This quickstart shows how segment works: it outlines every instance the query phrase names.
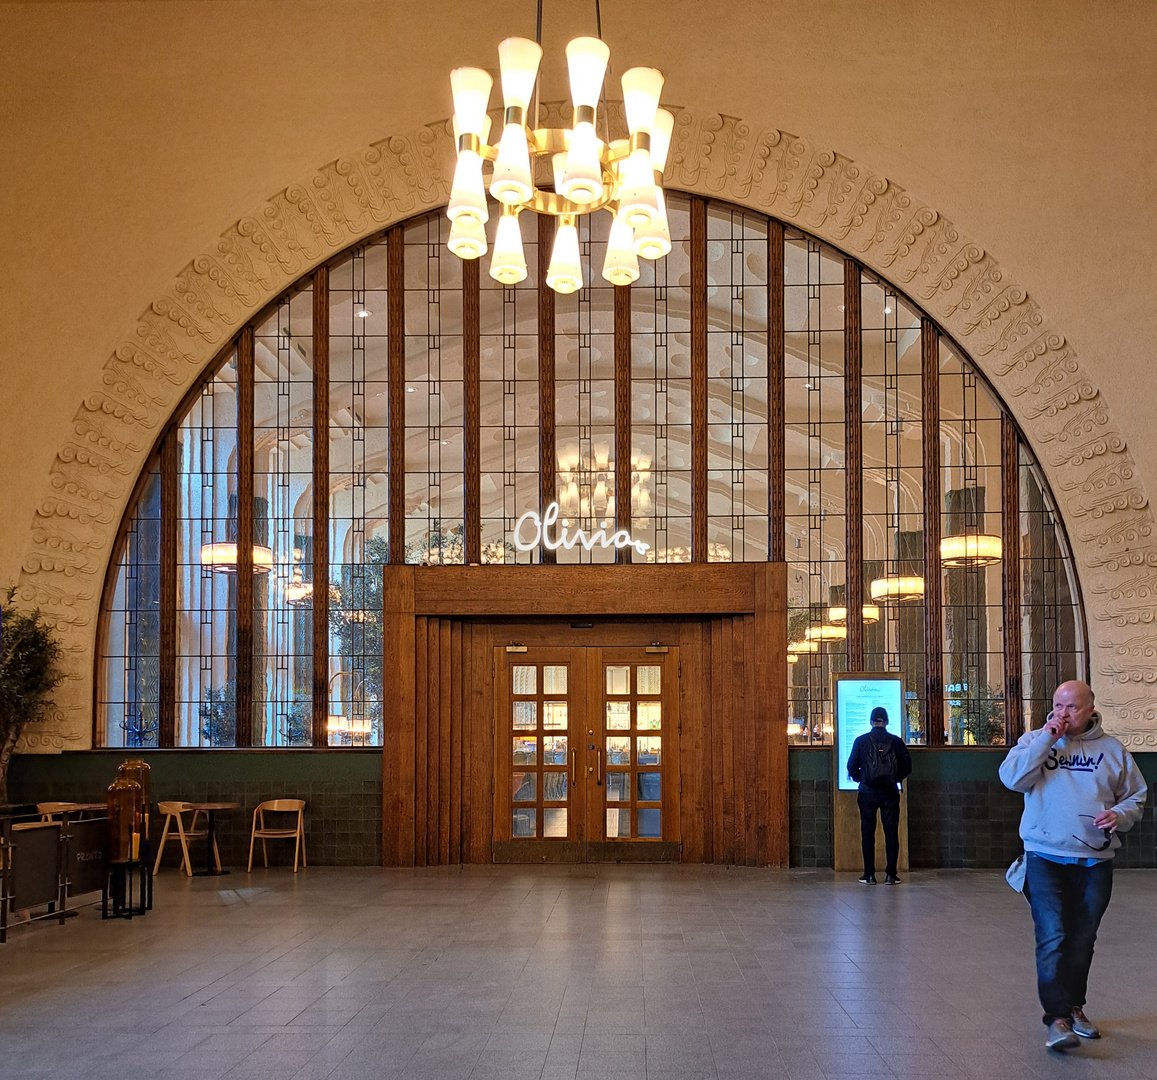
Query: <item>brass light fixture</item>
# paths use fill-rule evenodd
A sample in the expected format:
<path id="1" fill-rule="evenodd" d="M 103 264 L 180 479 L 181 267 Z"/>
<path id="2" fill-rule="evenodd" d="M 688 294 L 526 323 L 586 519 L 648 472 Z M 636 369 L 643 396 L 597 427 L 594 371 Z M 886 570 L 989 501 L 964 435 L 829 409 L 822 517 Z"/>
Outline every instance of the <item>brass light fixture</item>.
<path id="1" fill-rule="evenodd" d="M 555 217 L 558 223 L 545 284 L 558 293 L 573 293 L 584 285 L 576 221 L 582 215 L 606 208 L 613 218 L 602 275 L 614 285 L 628 285 L 639 277 L 638 258 L 659 259 L 671 246 L 661 183 L 675 118 L 658 107 L 664 76 L 656 68 L 632 67 L 621 76 L 629 137 L 612 141 L 596 135 L 596 114 L 611 53 L 600 37 L 576 37 L 566 47 L 573 113 L 572 127 L 560 129 L 532 128 L 526 122 L 543 52 L 539 43 L 512 36 L 498 45 L 505 113 L 498 145 L 489 145 L 490 123 L 487 113 L 493 80 L 483 68 L 458 68 L 451 72 L 457 157 L 447 215 L 452 222 L 448 249 L 462 259 L 477 259 L 488 252 L 485 224 L 490 216 L 487 191 L 501 206 L 489 274 L 501 284 L 512 285 L 528 277 L 518 216 L 526 210 Z M 548 159 L 555 190 L 536 188 L 534 162 Z M 483 174 L 484 161 L 491 167 L 488 187 Z"/>
<path id="2" fill-rule="evenodd" d="M 809 641 L 815 642 L 843 640 L 847 638 L 847 628 L 843 626 L 838 626 L 831 624 L 816 625 L 805 629 L 805 638 Z"/>
<path id="3" fill-rule="evenodd" d="M 949 567 L 982 567 L 998 563 L 1002 557 L 1002 541 L 1000 537 L 989 534 L 962 534 L 943 537 L 940 542 L 940 556 L 942 565 Z"/>
<path id="4" fill-rule="evenodd" d="M 902 576 L 897 575 L 875 579 L 870 583 L 869 592 L 873 601 L 894 602 L 906 602 L 922 599 L 924 595 L 924 577 L 912 575 Z"/>
<path id="5" fill-rule="evenodd" d="M 216 542 L 202 545 L 200 551 L 200 561 L 214 572 L 225 573 L 237 573 L 238 547 L 235 542 Z M 274 565 L 273 553 L 271 549 L 263 545 L 253 544 L 252 568 L 255 573 L 269 573 Z"/>

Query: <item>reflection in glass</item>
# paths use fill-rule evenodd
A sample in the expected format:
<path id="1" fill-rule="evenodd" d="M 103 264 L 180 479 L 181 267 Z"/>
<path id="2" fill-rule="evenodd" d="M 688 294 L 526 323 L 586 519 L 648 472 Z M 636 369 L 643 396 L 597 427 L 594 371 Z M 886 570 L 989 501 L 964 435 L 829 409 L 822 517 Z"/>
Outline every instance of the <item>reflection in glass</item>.
<path id="1" fill-rule="evenodd" d="M 537 738 L 531 737 L 514 737 L 513 742 L 513 763 L 517 765 L 522 764 L 535 764 L 537 760 Z"/>
<path id="2" fill-rule="evenodd" d="M 543 693 L 548 694 L 566 695 L 567 691 L 567 665 L 548 665 L 543 667 Z"/>
<path id="3" fill-rule="evenodd" d="M 544 753 L 543 760 L 545 764 L 567 764 L 567 736 L 546 736 L 544 740 Z"/>
<path id="4" fill-rule="evenodd" d="M 550 838 L 560 838 L 565 839 L 567 835 L 567 808 L 546 808 L 543 813 L 544 825 L 544 836 Z"/>
<path id="5" fill-rule="evenodd" d="M 661 691 L 661 666 L 646 665 L 636 668 L 637 691 L 638 695 L 658 695 Z"/>
<path id="6" fill-rule="evenodd" d="M 630 802 L 629 779 L 630 774 L 626 772 L 606 772 L 606 797 L 608 802 Z"/>
<path id="7" fill-rule="evenodd" d="M 607 765 L 630 765 L 630 737 L 606 737 Z"/>
<path id="8" fill-rule="evenodd" d="M 661 801 L 661 773 L 657 771 L 637 772 L 636 779 L 636 791 L 638 801 L 644 802 Z"/>
<path id="9" fill-rule="evenodd" d="M 567 785 L 568 779 L 566 771 L 546 771 L 543 777 L 543 800 L 549 802 L 565 801 L 567 797 Z"/>
<path id="10" fill-rule="evenodd" d="M 537 667 L 517 665 L 512 667 L 513 693 L 520 696 L 536 694 L 537 682 L 536 677 Z"/>
<path id="11" fill-rule="evenodd" d="M 606 692 L 610 695 L 628 695 L 630 691 L 630 666 L 617 666 L 607 665 L 606 670 Z"/>
<path id="12" fill-rule="evenodd" d="M 537 813 L 535 809 L 529 808 L 515 808 L 512 813 L 512 836 L 516 838 L 533 838 L 536 834 L 536 823 Z"/>
<path id="13" fill-rule="evenodd" d="M 536 798 L 537 776 L 536 772 L 514 772 L 512 778 L 513 802 L 533 802 Z"/>
<path id="14" fill-rule="evenodd" d="M 636 707 L 637 729 L 642 730 L 658 730 L 661 726 L 661 704 L 657 702 L 637 702 Z"/>
<path id="15" fill-rule="evenodd" d="M 548 729 L 566 729 L 568 722 L 568 707 L 566 702 L 560 702 L 546 701 L 544 705 L 544 727 Z"/>
<path id="16" fill-rule="evenodd" d="M 513 727 L 518 728 L 535 728 L 537 723 L 536 712 L 537 706 L 536 702 L 513 702 Z"/>
<path id="17" fill-rule="evenodd" d="M 606 726 L 608 730 L 628 730 L 630 726 L 630 701 L 607 701 L 606 706 Z"/>
<path id="18" fill-rule="evenodd" d="M 631 838 L 630 822 L 631 811 L 627 808 L 606 809 L 606 839 L 625 838 Z"/>
<path id="19" fill-rule="evenodd" d="M 652 736 L 648 737 L 637 737 L 637 761 L 639 765 L 648 764 L 659 764 L 661 755 L 661 737 Z"/>
<path id="20" fill-rule="evenodd" d="M 638 834 L 640 838 L 652 838 L 659 839 L 661 835 L 660 820 L 662 811 L 658 808 L 639 808 L 638 813 Z"/>

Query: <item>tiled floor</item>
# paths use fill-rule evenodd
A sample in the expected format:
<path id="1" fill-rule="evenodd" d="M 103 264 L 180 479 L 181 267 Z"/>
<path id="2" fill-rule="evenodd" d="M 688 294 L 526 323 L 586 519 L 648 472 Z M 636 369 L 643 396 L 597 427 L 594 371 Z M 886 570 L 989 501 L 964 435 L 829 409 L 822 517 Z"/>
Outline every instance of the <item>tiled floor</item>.
<path id="1" fill-rule="evenodd" d="M 862 887 L 847 875 L 718 868 L 613 866 L 596 868 L 477 868 L 411 871 L 311 869 L 296 876 L 282 870 L 191 882 L 168 871 L 158 879 L 156 910 L 142 920 L 102 923 L 91 909 L 65 926 L 18 927 L 0 953 L 0 1078 L 171 1078 L 175 1080 L 365 1080 L 394 1077 L 560 1080 L 565 1077 L 674 1078 L 978 1077 L 1157 1078 L 1157 871 L 1120 871 L 1094 965 L 1088 1012 L 1105 1026 L 1106 1037 L 1061 1059 L 1045 1051 L 1035 994 L 1028 906 L 993 872 L 916 873 L 900 888 Z"/>

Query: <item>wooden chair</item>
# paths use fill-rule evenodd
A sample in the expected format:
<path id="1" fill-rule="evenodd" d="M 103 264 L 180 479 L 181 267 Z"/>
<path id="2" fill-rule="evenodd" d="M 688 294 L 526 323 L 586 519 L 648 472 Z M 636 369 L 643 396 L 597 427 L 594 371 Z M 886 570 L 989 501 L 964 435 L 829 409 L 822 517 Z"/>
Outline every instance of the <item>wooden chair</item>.
<path id="1" fill-rule="evenodd" d="M 40 820 L 43 823 L 51 822 L 59 815 L 73 808 L 75 804 L 68 802 L 41 802 L 36 804 L 36 810 L 41 816 Z"/>
<path id="2" fill-rule="evenodd" d="M 266 839 L 295 839 L 294 872 L 297 873 L 299 856 L 301 865 L 307 866 L 304 837 L 303 812 L 306 805 L 305 800 L 289 799 L 277 799 L 259 803 L 254 812 L 248 868 L 248 872 L 252 871 L 253 853 L 255 839 L 261 838 L 264 864 L 268 868 Z M 296 825 L 291 828 L 274 828 L 266 826 L 264 816 L 266 812 L 279 814 L 296 813 Z"/>
<path id="3" fill-rule="evenodd" d="M 198 818 L 202 811 L 197 810 L 183 802 L 158 802 L 158 812 L 166 816 L 159 844 L 153 874 L 158 874 L 165 845 L 169 837 L 170 829 L 175 821 L 175 838 L 179 839 L 182 852 L 183 866 L 188 877 L 193 876 L 188 850 L 188 841 L 208 837 L 208 828 L 197 829 Z M 217 870 L 221 871 L 221 862 L 215 836 L 212 845 Z M 184 828 L 182 814 L 190 811 L 194 814 L 188 830 Z"/>

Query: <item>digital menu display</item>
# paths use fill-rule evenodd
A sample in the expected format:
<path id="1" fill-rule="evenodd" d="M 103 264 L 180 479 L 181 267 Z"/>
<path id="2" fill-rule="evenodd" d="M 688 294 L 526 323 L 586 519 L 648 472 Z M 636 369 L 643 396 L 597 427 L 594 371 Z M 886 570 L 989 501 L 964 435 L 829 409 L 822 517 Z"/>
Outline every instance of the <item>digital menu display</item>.
<path id="1" fill-rule="evenodd" d="M 837 782 L 840 790 L 855 791 L 859 785 L 848 775 L 846 766 L 855 739 L 870 730 L 870 715 L 877 705 L 886 709 L 889 719 L 887 731 L 903 739 L 903 690 L 901 677 L 897 674 L 848 674 L 837 676 L 835 686 L 836 750 L 837 754 Z"/>

